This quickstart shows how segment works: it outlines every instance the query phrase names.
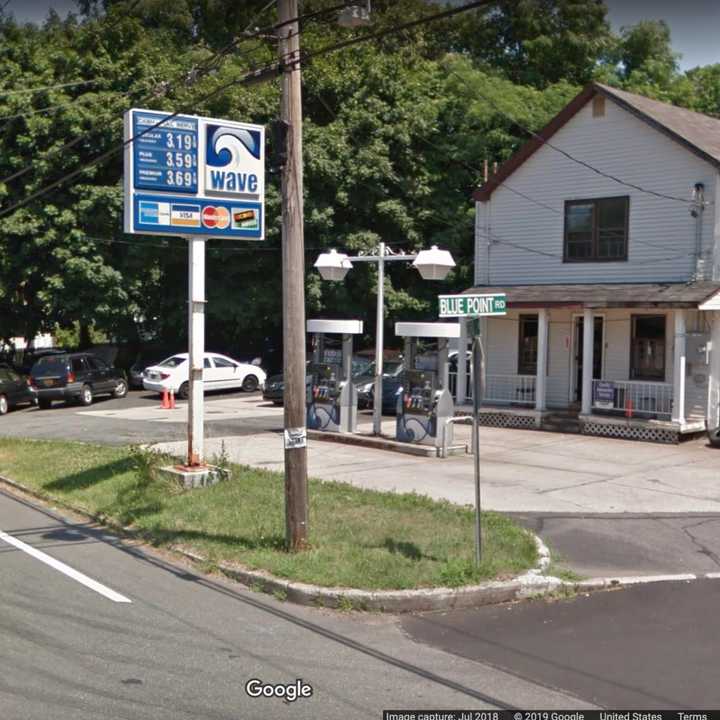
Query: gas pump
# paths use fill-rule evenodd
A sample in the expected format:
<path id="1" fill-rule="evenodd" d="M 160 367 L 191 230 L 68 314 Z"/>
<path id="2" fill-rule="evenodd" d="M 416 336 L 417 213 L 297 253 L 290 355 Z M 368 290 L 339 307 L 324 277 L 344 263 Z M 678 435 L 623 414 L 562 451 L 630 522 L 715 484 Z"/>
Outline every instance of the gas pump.
<path id="1" fill-rule="evenodd" d="M 352 382 L 353 335 L 361 334 L 363 330 L 363 321 L 349 320 L 307 320 L 307 332 L 313 334 L 313 359 L 309 366 L 310 382 L 307 389 L 307 425 L 309 429 L 333 432 L 355 432 L 357 428 L 357 391 Z M 342 336 L 342 349 L 330 348 L 325 335 L 338 334 Z"/>
<path id="2" fill-rule="evenodd" d="M 442 447 L 444 430 L 446 443 L 452 443 L 453 424 L 445 421 L 454 416 L 454 402 L 449 390 L 448 339 L 459 337 L 461 327 L 456 323 L 396 323 L 396 335 L 405 338 L 404 364 L 397 404 L 396 439 L 401 442 L 425 444 Z M 416 354 L 419 338 L 437 338 L 437 360 L 434 368 L 423 366 Z"/>

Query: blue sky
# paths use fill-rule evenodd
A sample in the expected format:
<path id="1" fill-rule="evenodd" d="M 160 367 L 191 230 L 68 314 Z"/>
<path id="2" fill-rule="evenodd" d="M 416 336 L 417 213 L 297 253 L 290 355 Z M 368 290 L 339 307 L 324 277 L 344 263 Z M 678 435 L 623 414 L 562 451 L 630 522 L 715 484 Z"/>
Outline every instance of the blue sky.
<path id="1" fill-rule="evenodd" d="M 681 67 L 687 69 L 698 65 L 711 64 L 720 62 L 720 0 L 604 0 L 609 9 L 609 17 L 614 30 L 633 24 L 643 19 L 665 19 L 671 27 L 674 49 L 682 54 Z M 74 0 L 10 0 L 8 8 L 19 20 L 40 21 L 45 17 L 50 7 L 54 7 L 57 12 L 63 15 L 76 8 Z"/>

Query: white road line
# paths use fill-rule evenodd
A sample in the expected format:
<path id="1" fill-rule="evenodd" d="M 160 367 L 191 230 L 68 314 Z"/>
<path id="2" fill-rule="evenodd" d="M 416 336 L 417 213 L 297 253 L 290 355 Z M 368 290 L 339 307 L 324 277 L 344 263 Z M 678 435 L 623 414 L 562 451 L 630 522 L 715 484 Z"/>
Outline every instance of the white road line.
<path id="1" fill-rule="evenodd" d="M 39 560 L 47 565 L 73 579 L 107 598 L 115 602 L 122 603 L 131 603 L 131 600 L 56 559 L 0 530 L 0 539 Z"/>

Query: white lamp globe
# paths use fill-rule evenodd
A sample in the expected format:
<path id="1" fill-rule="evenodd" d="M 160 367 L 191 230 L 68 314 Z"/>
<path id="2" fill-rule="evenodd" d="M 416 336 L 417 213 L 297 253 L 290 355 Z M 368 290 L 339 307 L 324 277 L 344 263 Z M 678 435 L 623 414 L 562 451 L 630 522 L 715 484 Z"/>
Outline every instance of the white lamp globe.
<path id="1" fill-rule="evenodd" d="M 429 280 L 442 280 L 446 278 L 449 272 L 456 264 L 450 252 L 445 250 L 440 250 L 437 246 L 433 245 L 430 250 L 424 250 L 419 252 L 413 264 L 418 270 L 423 278 Z"/>
<path id="2" fill-rule="evenodd" d="M 345 277 L 347 272 L 353 267 L 346 254 L 338 253 L 335 249 L 331 249 L 329 253 L 321 253 L 314 264 L 323 279 L 333 281 L 342 281 Z"/>

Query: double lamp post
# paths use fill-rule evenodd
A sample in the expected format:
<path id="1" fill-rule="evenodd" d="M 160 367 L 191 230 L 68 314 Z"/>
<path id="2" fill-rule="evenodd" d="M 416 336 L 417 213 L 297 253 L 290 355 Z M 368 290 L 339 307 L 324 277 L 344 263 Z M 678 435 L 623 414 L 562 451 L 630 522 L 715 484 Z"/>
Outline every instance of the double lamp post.
<path id="1" fill-rule="evenodd" d="M 433 245 L 430 250 L 423 250 L 415 254 L 394 253 L 381 241 L 373 254 L 360 254 L 352 257 L 332 249 L 328 252 L 319 255 L 314 265 L 323 279 L 333 281 L 342 281 L 355 262 L 373 263 L 377 264 L 377 301 L 373 419 L 373 434 L 380 435 L 382 428 L 382 402 L 384 323 L 384 283 L 386 262 L 411 262 L 423 278 L 429 280 L 443 280 L 455 264 L 454 260 L 450 252 Z"/>

